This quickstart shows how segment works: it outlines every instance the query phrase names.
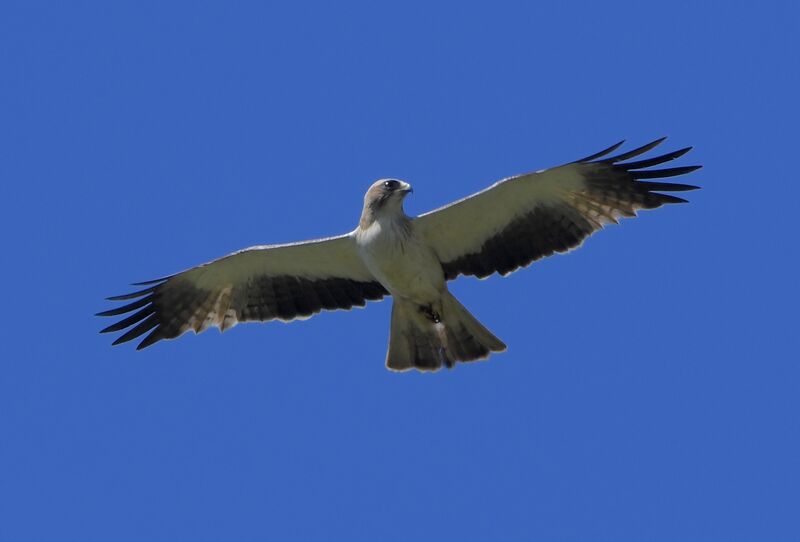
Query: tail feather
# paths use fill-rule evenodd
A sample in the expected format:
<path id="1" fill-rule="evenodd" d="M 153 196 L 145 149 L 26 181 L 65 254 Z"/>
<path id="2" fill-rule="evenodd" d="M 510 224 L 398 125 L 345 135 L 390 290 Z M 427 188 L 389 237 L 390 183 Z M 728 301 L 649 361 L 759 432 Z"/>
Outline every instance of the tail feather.
<path id="1" fill-rule="evenodd" d="M 396 297 L 393 302 L 390 338 L 386 364 L 390 370 L 402 371 L 414 368 L 427 371 L 435 371 L 444 366 L 451 368 L 458 362 L 465 362 L 488 358 L 491 353 L 506 350 L 506 345 L 489 331 L 473 316 L 449 292 L 444 295 L 438 321 L 432 320 L 428 314 L 413 302 Z"/>

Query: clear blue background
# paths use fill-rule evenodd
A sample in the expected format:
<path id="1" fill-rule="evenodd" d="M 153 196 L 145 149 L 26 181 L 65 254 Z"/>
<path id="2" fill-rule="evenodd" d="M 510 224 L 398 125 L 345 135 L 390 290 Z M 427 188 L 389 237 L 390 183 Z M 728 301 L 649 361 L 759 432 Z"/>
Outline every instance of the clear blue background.
<path id="1" fill-rule="evenodd" d="M 0 164 L 3 294 L 0 393 L 0 540 L 797 540 L 800 536 L 800 369 L 798 359 L 797 175 L 799 10 L 794 3 L 735 2 L 434 4 L 209 2 L 5 2 L 0 9 Z M 601 232 L 572 254 L 547 259 L 504 279 L 461 279 L 451 286 L 466 306 L 511 346 L 506 354 L 437 374 L 393 374 L 384 369 L 390 302 L 289 324 L 241 325 L 223 336 L 213 330 L 137 352 L 128 345 L 112 349 L 95 312 L 109 308 L 103 297 L 128 291 L 127 283 L 172 273 L 243 247 L 337 234 L 355 227 L 365 188 L 379 176 L 407 178 L 417 189 L 406 205 L 409 214 L 422 212 L 482 188 L 500 177 L 574 160 L 623 138 L 639 144 L 669 134 L 664 150 L 697 146 L 679 165 L 705 165 L 686 181 L 703 185 L 690 204 L 652 211 Z"/>

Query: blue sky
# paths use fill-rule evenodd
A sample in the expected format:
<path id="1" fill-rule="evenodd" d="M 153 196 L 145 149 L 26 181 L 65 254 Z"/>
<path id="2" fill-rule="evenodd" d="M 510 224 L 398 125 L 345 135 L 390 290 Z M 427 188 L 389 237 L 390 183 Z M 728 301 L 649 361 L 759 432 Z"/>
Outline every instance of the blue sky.
<path id="1" fill-rule="evenodd" d="M 0 389 L 0 538 L 4 540 L 796 540 L 800 535 L 800 448 L 796 238 L 799 9 L 792 2 L 576 3 L 435 4 L 203 2 L 5 2 L 0 9 L 0 165 L 5 291 Z M 703 186 L 689 204 L 653 211 L 599 233 L 576 252 L 548 259 L 506 278 L 461 279 L 451 285 L 460 300 L 510 347 L 506 354 L 434 375 L 390 373 L 383 367 L 391 303 L 370 304 L 365 310 L 324 314 L 299 324 L 241 325 L 223 336 L 213 331 L 137 351 L 98 334 L 105 296 L 127 292 L 127 283 L 172 273 L 246 246 L 333 235 L 355 227 L 365 189 L 376 177 L 400 177 L 416 186 L 405 208 L 417 214 L 480 189 L 501 177 L 571 161 L 626 137 L 632 145 L 669 135 L 665 148 L 696 147 L 680 164 L 706 166 L 686 180 Z"/>

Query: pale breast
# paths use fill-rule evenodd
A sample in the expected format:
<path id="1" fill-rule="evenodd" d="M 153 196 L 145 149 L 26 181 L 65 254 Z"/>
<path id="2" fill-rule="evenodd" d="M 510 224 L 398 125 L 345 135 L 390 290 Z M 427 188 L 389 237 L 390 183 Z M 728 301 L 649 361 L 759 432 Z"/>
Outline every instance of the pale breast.
<path id="1" fill-rule="evenodd" d="M 421 303 L 437 300 L 445 288 L 444 275 L 438 258 L 430 248 L 422 244 L 414 234 L 412 223 L 397 224 L 384 221 L 376 221 L 364 230 L 356 232 L 356 239 L 362 259 L 369 270 L 392 295 L 409 298 Z"/>

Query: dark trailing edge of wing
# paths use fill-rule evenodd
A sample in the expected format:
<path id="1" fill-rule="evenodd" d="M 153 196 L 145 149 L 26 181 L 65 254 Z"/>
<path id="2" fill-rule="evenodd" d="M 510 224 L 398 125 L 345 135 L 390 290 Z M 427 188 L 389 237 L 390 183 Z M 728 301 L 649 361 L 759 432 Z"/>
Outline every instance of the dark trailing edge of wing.
<path id="1" fill-rule="evenodd" d="M 477 252 L 463 255 L 442 264 L 448 281 L 462 274 L 484 278 L 496 272 L 503 275 L 557 252 L 564 252 L 579 246 L 582 241 L 599 228 L 597 220 L 564 202 L 535 209 L 512 220 L 504 229 L 485 241 Z M 656 208 L 665 204 L 684 203 L 685 199 L 660 192 L 678 192 L 698 189 L 695 185 L 646 181 L 641 179 L 654 179 L 684 175 L 696 170 L 702 166 L 691 166 L 657 169 L 646 169 L 677 159 L 692 149 L 688 147 L 655 157 L 631 162 L 624 162 L 648 152 L 663 142 L 667 138 L 661 138 L 633 150 L 603 159 L 622 145 L 624 140 L 596 153 L 576 161 L 572 164 L 595 164 L 599 166 L 588 172 L 585 192 L 581 195 L 585 209 L 591 212 L 601 211 L 607 221 L 616 222 L 616 216 L 635 216 L 635 210 Z"/>
<path id="2" fill-rule="evenodd" d="M 348 309 L 354 306 L 364 306 L 366 301 L 380 299 L 389 293 L 378 283 L 341 278 L 309 279 L 291 276 L 260 276 L 231 291 L 226 307 L 234 311 L 238 322 L 255 321 L 288 320 L 310 316 L 323 310 Z M 137 349 L 143 349 L 161 340 L 174 338 L 191 329 L 200 330 L 205 329 L 204 323 L 212 315 L 216 315 L 221 292 L 201 289 L 179 276 L 174 276 L 137 284 L 154 286 L 129 294 L 107 298 L 114 301 L 136 300 L 123 306 L 97 313 L 97 316 L 115 316 L 134 313 L 99 331 L 105 334 L 131 328 L 114 341 L 115 345 L 135 339 L 146 333 L 151 332 L 138 344 Z"/>

